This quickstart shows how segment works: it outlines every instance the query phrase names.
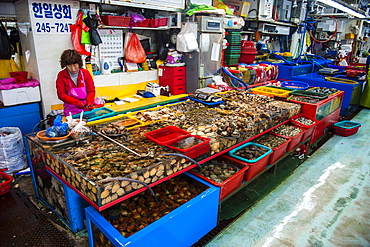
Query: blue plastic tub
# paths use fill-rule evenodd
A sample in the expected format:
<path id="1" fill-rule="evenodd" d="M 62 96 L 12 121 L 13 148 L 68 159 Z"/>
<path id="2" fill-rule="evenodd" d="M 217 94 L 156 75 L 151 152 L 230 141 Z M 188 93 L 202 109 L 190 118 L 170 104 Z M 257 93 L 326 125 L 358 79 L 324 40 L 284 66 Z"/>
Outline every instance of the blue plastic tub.
<path id="1" fill-rule="evenodd" d="M 92 121 L 96 120 L 113 116 L 115 113 L 114 111 L 108 108 L 104 107 L 99 107 L 101 108 L 97 108 L 91 111 L 83 112 L 83 118 L 88 120 L 89 122 Z M 73 118 L 75 119 L 80 118 L 80 114 L 81 113 L 72 115 Z"/>
<path id="2" fill-rule="evenodd" d="M 215 227 L 217 226 L 218 210 L 219 204 L 220 188 L 213 185 L 189 173 L 184 173 L 188 176 L 210 187 L 200 194 L 184 204 L 155 221 L 141 230 L 126 238 L 93 207 L 91 206 L 85 209 L 86 215 L 86 223 L 88 231 L 90 247 L 95 246 L 95 233 L 102 233 L 104 236 L 104 242 L 108 245 L 110 241 L 114 246 L 128 246 L 151 247 L 176 246 L 191 246 Z"/>
<path id="3" fill-rule="evenodd" d="M 263 145 L 257 143 L 249 142 L 248 142 L 234 149 L 229 152 L 230 156 L 231 156 L 238 159 L 245 161 L 245 162 L 254 163 L 260 160 L 271 153 L 272 151 L 272 149 Z M 249 160 L 234 154 L 236 151 L 242 149 L 247 146 L 251 146 L 252 145 L 258 146 L 264 148 L 268 150 L 267 152 L 256 159 L 252 160 Z"/>
<path id="4" fill-rule="evenodd" d="M 309 84 L 305 83 L 306 82 L 296 81 L 285 81 L 287 82 L 282 82 L 281 85 L 283 87 L 291 89 L 301 90 L 305 90 L 309 88 L 310 87 Z"/>

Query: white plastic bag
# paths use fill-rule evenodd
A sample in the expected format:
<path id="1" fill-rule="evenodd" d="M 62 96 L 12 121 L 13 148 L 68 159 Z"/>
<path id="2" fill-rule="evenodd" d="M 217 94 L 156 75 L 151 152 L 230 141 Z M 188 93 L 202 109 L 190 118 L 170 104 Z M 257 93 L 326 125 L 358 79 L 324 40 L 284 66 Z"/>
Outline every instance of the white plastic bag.
<path id="1" fill-rule="evenodd" d="M 182 25 L 180 33 L 177 35 L 176 44 L 176 50 L 180 52 L 186 52 L 199 51 L 197 39 L 196 37 L 197 33 L 197 24 L 193 22 L 187 22 Z"/>
<path id="2" fill-rule="evenodd" d="M 7 168 L 9 169 L 5 173 L 10 174 L 26 168 L 28 165 L 26 158 L 22 135 L 21 130 L 17 127 L 4 127 L 0 129 L 0 169 Z"/>

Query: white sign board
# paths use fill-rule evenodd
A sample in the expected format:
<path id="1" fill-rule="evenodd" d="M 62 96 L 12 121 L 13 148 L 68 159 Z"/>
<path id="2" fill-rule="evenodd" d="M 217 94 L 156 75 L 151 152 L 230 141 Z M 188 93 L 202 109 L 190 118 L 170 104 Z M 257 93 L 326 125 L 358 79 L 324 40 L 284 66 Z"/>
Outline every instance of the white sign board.
<path id="1" fill-rule="evenodd" d="M 60 35 L 65 34 L 70 34 L 71 33 L 69 25 L 73 24 L 73 19 L 75 19 L 72 12 L 73 6 L 77 2 L 59 3 L 48 1 L 39 1 L 35 0 L 30 2 L 31 6 L 30 5 L 31 18 L 33 19 L 32 24 L 32 28 L 35 34 L 56 34 Z"/>

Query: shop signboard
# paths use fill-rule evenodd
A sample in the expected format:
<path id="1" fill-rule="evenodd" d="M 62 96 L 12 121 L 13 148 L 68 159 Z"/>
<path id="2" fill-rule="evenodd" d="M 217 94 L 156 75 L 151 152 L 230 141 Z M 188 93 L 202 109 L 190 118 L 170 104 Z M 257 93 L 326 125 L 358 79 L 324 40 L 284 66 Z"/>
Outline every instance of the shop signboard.
<path id="1" fill-rule="evenodd" d="M 70 35 L 71 32 L 69 26 L 74 23 L 75 15 L 76 15 L 74 10 L 79 7 L 79 3 L 74 1 L 51 1 L 53 0 L 45 1 L 41 1 L 35 0 L 30 2 L 30 13 L 32 20 L 32 28 L 35 34 L 56 34 L 61 35 L 66 34 Z"/>

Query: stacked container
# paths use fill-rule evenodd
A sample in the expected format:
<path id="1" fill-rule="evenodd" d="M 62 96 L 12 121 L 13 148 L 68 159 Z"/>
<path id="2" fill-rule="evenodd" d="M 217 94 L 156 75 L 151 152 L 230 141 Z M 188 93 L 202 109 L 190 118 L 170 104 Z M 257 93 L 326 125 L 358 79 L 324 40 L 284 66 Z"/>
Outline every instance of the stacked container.
<path id="1" fill-rule="evenodd" d="M 232 65 L 237 64 L 240 57 L 241 47 L 241 32 L 231 31 L 229 32 L 227 32 L 227 34 L 225 38 L 226 39 L 228 44 L 229 44 L 224 53 L 224 64 L 227 65 Z"/>
<path id="2" fill-rule="evenodd" d="M 244 63 L 249 64 L 253 63 L 256 55 L 257 55 L 257 51 L 256 49 L 253 41 L 242 40 L 241 43 L 241 52 L 239 60 L 239 63 Z"/>

